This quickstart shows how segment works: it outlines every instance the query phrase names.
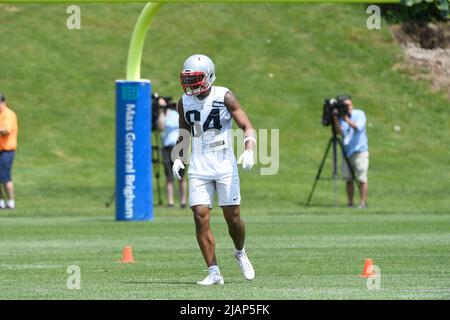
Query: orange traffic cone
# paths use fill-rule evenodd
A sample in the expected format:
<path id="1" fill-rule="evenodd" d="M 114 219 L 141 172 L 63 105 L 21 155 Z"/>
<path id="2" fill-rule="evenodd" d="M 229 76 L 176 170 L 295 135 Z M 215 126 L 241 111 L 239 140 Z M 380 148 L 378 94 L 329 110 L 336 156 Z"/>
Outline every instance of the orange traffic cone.
<path id="1" fill-rule="evenodd" d="M 372 259 L 366 259 L 365 261 L 363 273 L 359 276 L 366 278 L 375 274 L 374 270 L 373 265 Z"/>
<path id="2" fill-rule="evenodd" d="M 123 255 L 121 261 L 123 263 L 134 263 L 135 261 L 133 257 L 132 250 L 131 246 L 125 246 L 123 250 Z"/>

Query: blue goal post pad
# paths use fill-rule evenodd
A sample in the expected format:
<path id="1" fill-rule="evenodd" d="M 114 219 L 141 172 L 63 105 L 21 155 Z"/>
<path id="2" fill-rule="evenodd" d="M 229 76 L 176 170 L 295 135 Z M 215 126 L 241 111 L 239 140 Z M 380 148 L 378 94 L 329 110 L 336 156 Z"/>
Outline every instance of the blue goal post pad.
<path id="1" fill-rule="evenodd" d="M 152 113 L 152 105 L 151 98 L 152 90 L 150 80 L 129 81 L 123 80 L 116 80 L 116 168 L 115 173 L 116 183 L 116 221 L 144 221 L 153 220 L 152 162 L 152 148 L 151 141 L 152 123 L 151 119 Z"/>

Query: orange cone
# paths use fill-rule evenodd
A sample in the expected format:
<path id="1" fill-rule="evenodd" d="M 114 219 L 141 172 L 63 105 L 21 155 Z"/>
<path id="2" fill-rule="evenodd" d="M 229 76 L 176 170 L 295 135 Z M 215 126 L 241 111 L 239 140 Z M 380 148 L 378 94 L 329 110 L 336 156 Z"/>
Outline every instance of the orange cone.
<path id="1" fill-rule="evenodd" d="M 135 261 L 133 257 L 132 250 L 131 246 L 125 246 L 123 250 L 123 255 L 121 261 L 123 263 L 134 263 Z"/>
<path id="2" fill-rule="evenodd" d="M 363 277 L 367 277 L 366 278 L 370 276 L 375 274 L 374 270 L 373 265 L 372 259 L 366 259 L 365 261 L 363 273 L 359 276 Z"/>

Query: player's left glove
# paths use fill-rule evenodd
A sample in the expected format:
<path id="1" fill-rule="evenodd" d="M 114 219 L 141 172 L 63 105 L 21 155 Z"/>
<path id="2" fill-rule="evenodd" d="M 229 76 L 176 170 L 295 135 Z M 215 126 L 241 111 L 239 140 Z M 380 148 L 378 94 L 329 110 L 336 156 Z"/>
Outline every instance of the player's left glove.
<path id="1" fill-rule="evenodd" d="M 172 167 L 172 172 L 175 177 L 179 180 L 183 179 L 182 178 L 182 173 L 185 168 L 184 164 L 183 163 L 180 159 L 176 159 Z"/>
<path id="2" fill-rule="evenodd" d="M 249 149 L 246 149 L 239 158 L 238 163 L 239 164 L 243 163 L 242 164 L 243 169 L 247 171 L 251 169 L 254 165 L 253 151 Z"/>

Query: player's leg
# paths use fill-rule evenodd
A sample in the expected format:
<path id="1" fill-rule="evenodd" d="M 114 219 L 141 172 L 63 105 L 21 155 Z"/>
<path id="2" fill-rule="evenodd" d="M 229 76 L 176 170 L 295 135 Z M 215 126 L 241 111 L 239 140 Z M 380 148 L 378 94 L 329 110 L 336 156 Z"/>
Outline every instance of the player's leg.
<path id="1" fill-rule="evenodd" d="M 238 174 L 216 180 L 216 184 L 219 200 L 219 204 L 222 208 L 224 217 L 228 225 L 229 233 L 235 245 L 235 257 L 241 269 L 241 271 L 245 279 L 252 280 L 255 276 L 255 271 L 247 255 L 244 247 L 245 237 L 245 225 L 240 215 L 240 194 L 239 177 Z"/>
<path id="2" fill-rule="evenodd" d="M 240 205 L 231 205 L 227 206 L 222 206 L 224 216 L 228 226 L 229 233 L 234 243 L 235 247 L 235 251 L 234 255 L 241 269 L 241 271 L 245 279 L 250 280 L 254 279 L 255 275 L 254 269 L 247 255 L 244 247 L 245 239 L 245 225 L 244 221 L 240 218 Z"/>
<path id="3" fill-rule="evenodd" d="M 208 266 L 208 276 L 197 284 L 204 285 L 225 284 L 219 268 L 217 264 L 217 260 L 215 254 L 215 240 L 212 232 L 210 228 L 210 208 L 202 205 L 192 206 L 196 228 L 196 234 L 198 243 L 207 266 Z"/>
<path id="4" fill-rule="evenodd" d="M 191 208 L 193 212 L 196 230 L 196 237 L 207 267 L 217 265 L 217 260 L 215 254 L 215 241 L 214 237 L 210 228 L 210 213 L 211 209 L 203 205 L 196 205 Z"/>
<path id="5" fill-rule="evenodd" d="M 245 225 L 240 216 L 240 202 L 241 198 L 240 193 L 240 183 L 238 174 L 236 174 L 216 180 L 216 186 L 219 200 L 219 204 L 222 208 L 224 217 L 228 225 L 229 233 L 234 242 L 236 250 L 240 250 L 244 247 L 245 235 Z"/>
<path id="6" fill-rule="evenodd" d="M 223 284 L 224 282 L 220 272 L 215 254 L 215 241 L 214 236 L 210 228 L 210 214 L 212 206 L 214 193 L 214 181 L 191 177 L 189 180 L 189 198 L 190 206 L 193 212 L 196 230 L 196 235 L 198 243 L 208 269 L 208 276 L 202 281 L 197 283 L 203 285 Z"/>
<path id="7" fill-rule="evenodd" d="M 223 214 L 227 223 L 228 227 L 229 234 L 232 239 L 237 250 L 242 250 L 244 246 L 245 238 L 245 225 L 244 221 L 240 218 L 240 205 L 230 205 L 228 206 L 222 206 Z"/>

